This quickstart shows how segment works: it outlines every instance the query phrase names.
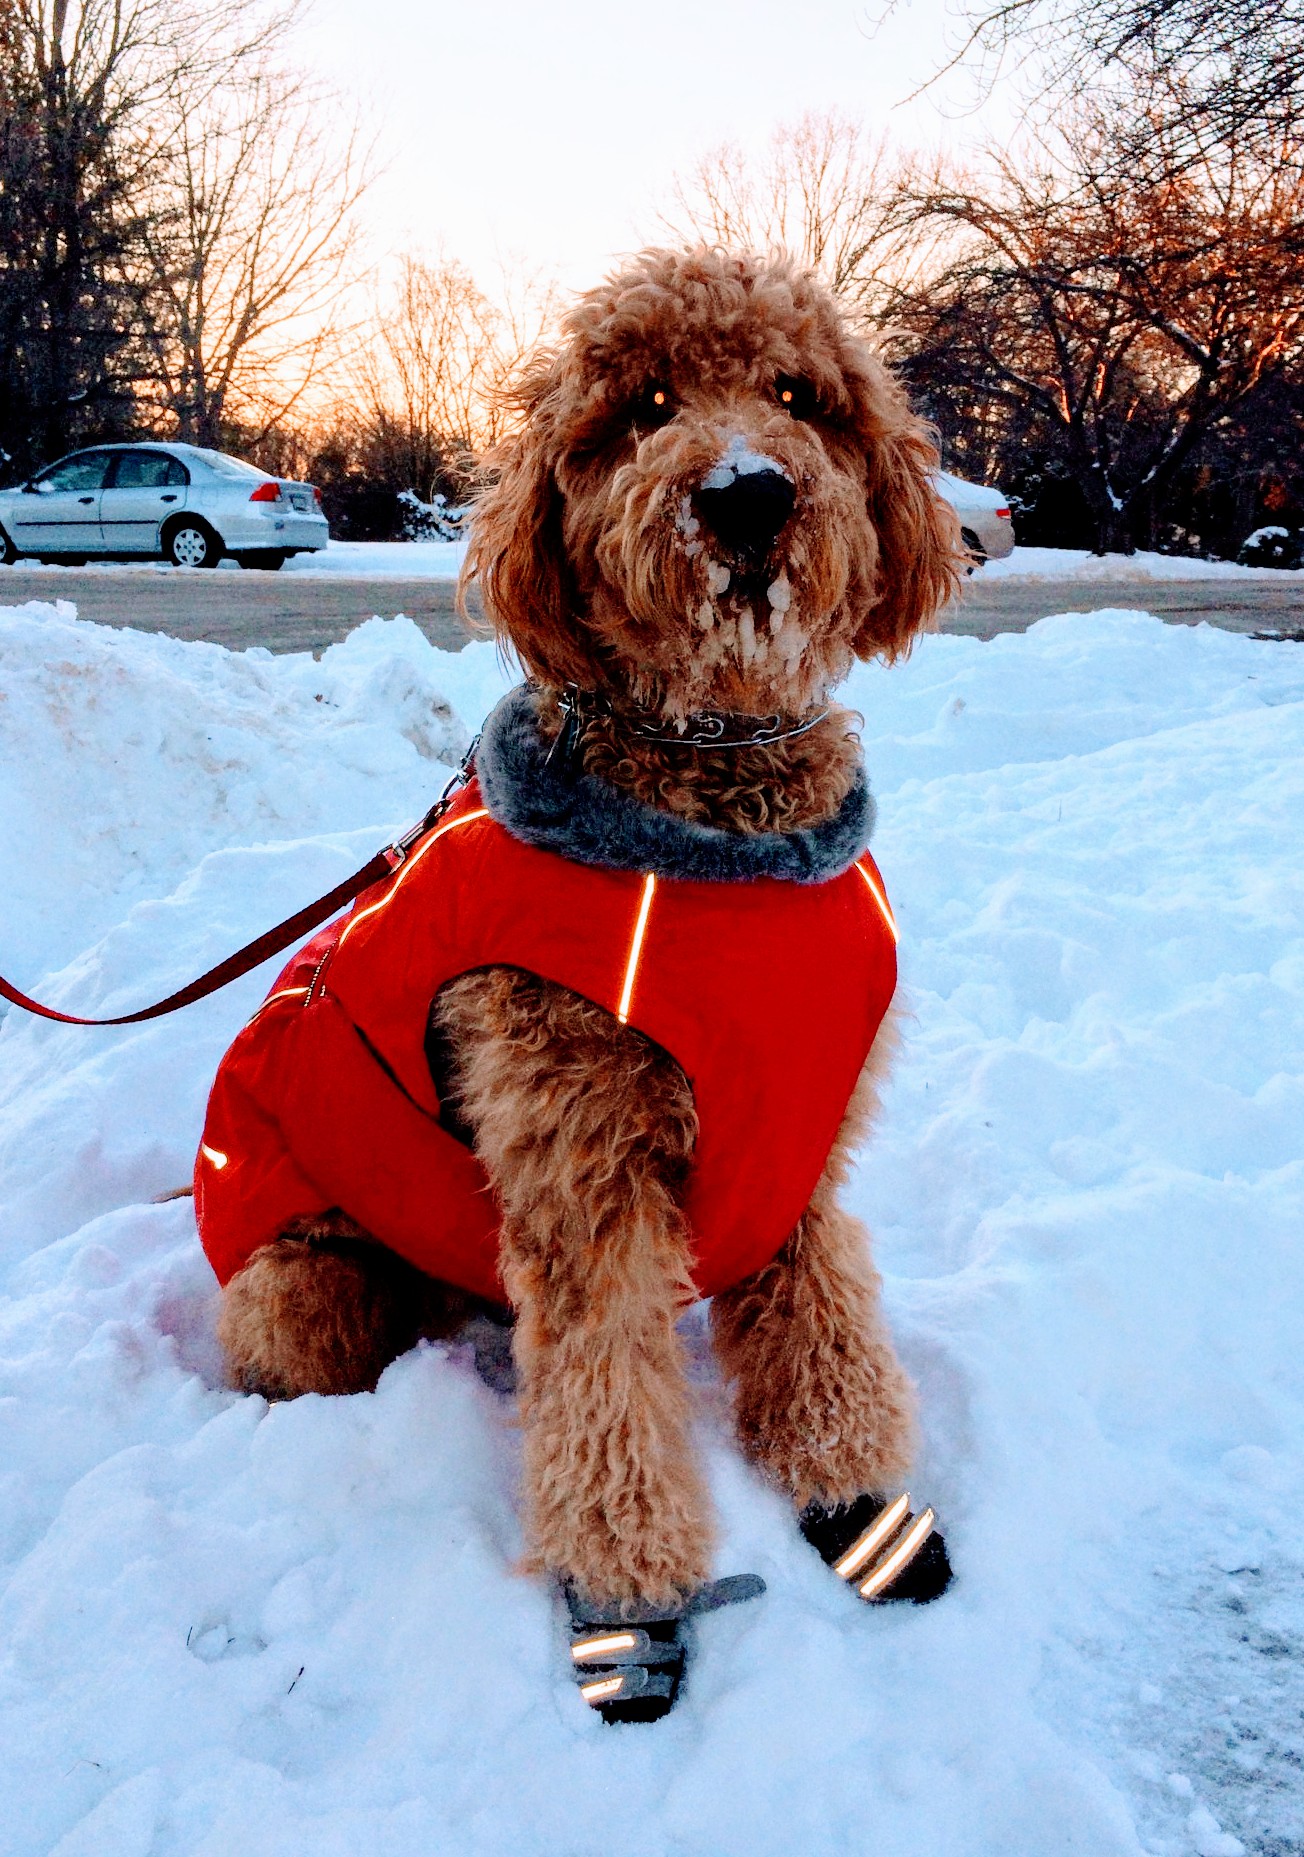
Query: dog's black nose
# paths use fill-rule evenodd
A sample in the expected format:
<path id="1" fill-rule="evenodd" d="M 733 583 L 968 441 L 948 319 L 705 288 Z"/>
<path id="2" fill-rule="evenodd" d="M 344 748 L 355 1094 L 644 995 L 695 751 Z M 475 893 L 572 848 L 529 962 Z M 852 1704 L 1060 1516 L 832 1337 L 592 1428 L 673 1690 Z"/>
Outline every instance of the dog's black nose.
<path id="1" fill-rule="evenodd" d="M 699 518 L 729 551 L 750 561 L 760 562 L 768 555 L 795 506 L 795 490 L 789 479 L 777 468 L 736 474 L 724 487 L 698 489 L 693 500 Z"/>

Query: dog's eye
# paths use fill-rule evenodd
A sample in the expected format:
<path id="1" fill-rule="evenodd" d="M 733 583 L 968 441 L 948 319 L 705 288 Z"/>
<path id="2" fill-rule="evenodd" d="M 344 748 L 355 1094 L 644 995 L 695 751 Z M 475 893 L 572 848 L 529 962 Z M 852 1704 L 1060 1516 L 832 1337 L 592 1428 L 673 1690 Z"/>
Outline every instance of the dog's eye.
<path id="1" fill-rule="evenodd" d="M 655 428 L 665 424 L 674 416 L 677 408 L 671 392 L 660 383 L 652 382 L 645 387 L 632 409 L 633 423 L 642 428 Z"/>
<path id="2" fill-rule="evenodd" d="M 803 420 L 813 419 L 818 410 L 818 403 L 814 388 L 808 381 L 787 375 L 780 375 L 775 380 L 774 391 L 777 402 L 795 418 Z"/>

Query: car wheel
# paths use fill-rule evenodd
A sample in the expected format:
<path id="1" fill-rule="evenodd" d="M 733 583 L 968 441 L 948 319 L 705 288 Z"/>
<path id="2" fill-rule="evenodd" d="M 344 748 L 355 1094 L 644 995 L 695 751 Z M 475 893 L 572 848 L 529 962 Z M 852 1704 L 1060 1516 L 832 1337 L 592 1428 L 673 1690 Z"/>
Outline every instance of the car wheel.
<path id="1" fill-rule="evenodd" d="M 177 567 L 216 568 L 221 556 L 221 544 L 212 530 L 196 519 L 182 519 L 168 530 L 164 539 L 165 558 Z"/>
<path id="2" fill-rule="evenodd" d="M 961 533 L 962 544 L 970 555 L 973 567 L 983 566 L 988 559 L 987 552 L 977 534 L 969 528 L 962 528 Z"/>
<path id="3" fill-rule="evenodd" d="M 18 552 L 11 539 L 4 530 L 0 527 L 0 564 L 11 565 L 19 559 Z"/>
<path id="4" fill-rule="evenodd" d="M 283 566 L 287 556 L 283 551 L 272 549 L 247 551 L 237 557 L 240 567 L 244 569 L 270 571 L 277 571 Z"/>

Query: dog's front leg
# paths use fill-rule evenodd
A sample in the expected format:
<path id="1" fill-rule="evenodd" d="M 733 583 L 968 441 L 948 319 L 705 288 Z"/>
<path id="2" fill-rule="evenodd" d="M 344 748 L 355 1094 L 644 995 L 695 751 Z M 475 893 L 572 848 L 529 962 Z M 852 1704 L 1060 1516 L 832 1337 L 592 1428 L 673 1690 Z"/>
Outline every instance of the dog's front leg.
<path id="1" fill-rule="evenodd" d="M 838 1205 L 835 1196 L 872 1114 L 891 1039 L 890 1030 L 882 1052 L 872 1056 L 809 1206 L 773 1263 L 749 1280 L 714 1299 L 711 1320 L 722 1365 L 735 1384 L 737 1426 L 745 1449 L 800 1510 L 802 1531 L 828 1564 L 868 1600 L 932 1601 L 952 1579 L 948 1554 L 930 1508 L 917 1515 L 899 1486 L 910 1461 L 914 1439 L 914 1395 L 887 1332 L 866 1229 Z"/>
<path id="2" fill-rule="evenodd" d="M 822 1187 L 771 1265 L 712 1301 L 713 1338 L 724 1371 L 734 1383 L 736 1426 L 745 1451 L 800 1509 L 812 1501 L 829 1506 L 850 1502 L 864 1492 L 886 1492 L 900 1481 L 910 1462 L 914 1430 L 912 1390 L 885 1328 L 866 1230 L 858 1221 L 824 1198 Z"/>
<path id="3" fill-rule="evenodd" d="M 526 974 L 495 970 L 465 977 L 444 989 L 435 1020 L 455 1051 L 456 1102 L 502 1203 L 502 1276 L 517 1314 L 515 1347 L 521 1379 L 527 1519 L 533 1565 L 573 1581 L 592 1598 L 667 1601 L 701 1584 L 709 1569 L 711 1534 L 707 1496 L 690 1448 L 687 1386 L 676 1320 L 693 1293 L 688 1274 L 688 1236 L 677 1196 L 697 1134 L 691 1094 L 681 1071 L 665 1054 L 588 1002 Z"/>
<path id="4" fill-rule="evenodd" d="M 879 1278 L 871 1260 L 869 1235 L 862 1224 L 838 1205 L 836 1196 L 849 1170 L 850 1156 L 863 1139 L 878 1105 L 876 1098 L 896 1041 L 890 1022 L 871 1055 L 808 1208 L 771 1264 L 712 1302 L 713 1336 L 722 1367 L 734 1384 L 737 1429 L 744 1449 L 800 1509 L 812 1501 L 828 1506 L 850 1502 L 865 1492 L 891 1490 L 909 1466 L 914 1440 L 913 1390 L 895 1352 L 881 1307 Z"/>

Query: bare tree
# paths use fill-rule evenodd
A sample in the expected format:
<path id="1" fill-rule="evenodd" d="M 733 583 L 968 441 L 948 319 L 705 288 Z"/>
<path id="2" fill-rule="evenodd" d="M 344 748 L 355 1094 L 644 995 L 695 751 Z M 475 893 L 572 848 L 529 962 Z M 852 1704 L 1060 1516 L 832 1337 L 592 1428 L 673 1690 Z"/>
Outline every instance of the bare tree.
<path id="1" fill-rule="evenodd" d="M 1063 461 L 1091 512 L 1099 549 L 1153 542 L 1157 518 L 1195 452 L 1275 374 L 1299 357 L 1304 336 L 1304 284 L 1299 259 L 1304 230 L 1301 136 L 1286 128 L 1270 150 L 1258 138 L 1229 141 L 1193 162 L 1163 114 L 1151 123 L 1152 150 L 1145 172 L 1129 179 L 1120 171 L 1119 142 L 1136 140 L 1138 124 L 1084 109 L 1047 145 L 995 158 L 986 177 L 957 173 L 902 192 L 896 207 L 901 227 L 945 232 L 949 256 L 926 287 L 901 290 L 893 307 L 910 373 L 943 431 L 968 443 L 1015 428 L 1025 444 L 1036 435 Z"/>
<path id="2" fill-rule="evenodd" d="M 871 319 L 883 300 L 885 280 L 922 258 L 918 248 L 905 246 L 888 209 L 901 184 L 903 163 L 890 154 L 884 138 L 873 142 L 853 119 L 835 112 L 810 113 L 776 131 L 763 158 L 752 162 L 736 144 L 723 144 L 705 153 L 687 175 L 675 178 L 671 206 L 661 222 L 672 235 L 754 250 L 782 249 L 819 272 L 852 311 Z"/>
<path id="3" fill-rule="evenodd" d="M 359 183 L 356 144 L 337 153 L 311 122 L 309 95 L 277 71 L 297 0 L 0 0 L 0 448 L 24 468 L 82 438 L 132 430 L 148 397 L 188 434 L 211 437 L 235 394 L 245 407 L 287 397 L 279 382 L 304 380 L 318 351 L 328 272 L 338 283 L 342 228 Z M 271 338 L 282 351 L 271 364 Z"/>
<path id="4" fill-rule="evenodd" d="M 525 354 L 544 334 L 555 308 L 552 287 L 537 277 L 505 278 L 502 299 L 493 301 L 458 261 L 407 254 L 400 261 L 396 284 L 376 310 L 372 338 L 363 350 L 356 374 L 370 429 L 370 446 L 388 458 L 388 472 L 429 498 L 435 485 L 451 477 L 468 480 L 477 456 L 500 440 L 509 413 L 503 390 Z"/>
<path id="5" fill-rule="evenodd" d="M 158 109 L 167 161 L 155 165 L 144 244 L 152 311 L 150 334 L 154 403 L 181 437 L 214 446 L 232 422 L 253 438 L 284 421 L 344 345 L 339 309 L 353 284 L 357 229 L 355 210 L 371 179 L 369 154 L 355 125 L 338 128 L 339 111 L 319 87 L 280 67 L 279 56 L 295 14 L 289 9 L 279 14 L 276 32 L 252 50 L 234 42 L 227 65 L 199 92 L 186 69 L 176 70 Z"/>
<path id="6" fill-rule="evenodd" d="M 1210 146 L 1235 134 L 1253 136 L 1262 125 L 1271 138 L 1285 113 L 1292 115 L 1304 88 L 1304 0 L 1129 0 L 960 0 L 960 41 L 934 78 L 961 66 L 973 71 L 984 90 L 1001 70 L 1018 65 L 1044 103 L 1120 83 L 1129 90 L 1148 84 L 1154 107 L 1162 100 L 1168 115 L 1171 154 L 1198 161 Z M 1140 145 L 1122 152 L 1125 165 L 1145 149 Z M 888 0 L 887 13 L 899 2 Z"/>

